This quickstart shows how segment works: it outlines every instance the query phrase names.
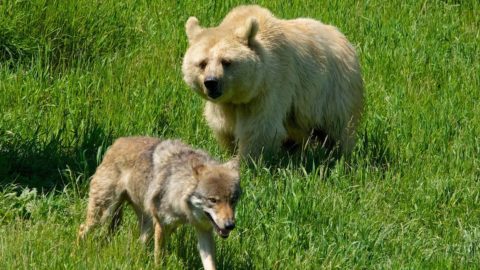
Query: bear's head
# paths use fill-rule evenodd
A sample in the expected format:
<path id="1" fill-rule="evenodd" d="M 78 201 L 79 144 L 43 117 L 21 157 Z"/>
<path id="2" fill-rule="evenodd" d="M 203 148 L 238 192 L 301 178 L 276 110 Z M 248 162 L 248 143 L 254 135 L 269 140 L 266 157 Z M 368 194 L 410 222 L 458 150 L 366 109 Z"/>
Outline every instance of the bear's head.
<path id="1" fill-rule="evenodd" d="M 260 58 L 257 52 L 258 44 L 255 39 L 258 31 L 258 21 L 254 18 L 247 18 L 233 24 L 221 25 L 217 27 L 207 28 L 201 27 L 197 18 L 191 16 L 186 23 L 186 33 L 190 44 L 184 57 L 182 68 L 185 82 L 197 93 L 203 98 L 216 103 L 226 103 L 241 104 L 248 103 L 257 95 L 254 90 L 258 88 L 259 80 L 257 72 L 260 62 Z"/>

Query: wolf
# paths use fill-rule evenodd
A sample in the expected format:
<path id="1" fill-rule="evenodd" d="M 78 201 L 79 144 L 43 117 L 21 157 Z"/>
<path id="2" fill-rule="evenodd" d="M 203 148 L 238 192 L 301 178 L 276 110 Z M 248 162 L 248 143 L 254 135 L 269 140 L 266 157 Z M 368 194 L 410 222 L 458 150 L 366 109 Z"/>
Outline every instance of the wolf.
<path id="1" fill-rule="evenodd" d="M 241 193 L 239 167 L 239 159 L 235 158 L 223 164 L 209 156 L 205 151 L 192 148 L 179 140 L 164 140 L 148 137 L 124 137 L 116 140 L 108 150 L 92 178 L 90 186 L 86 221 L 80 225 L 77 242 L 82 241 L 89 232 L 98 225 L 110 220 L 110 231 L 114 231 L 121 221 L 124 202 L 131 203 L 138 218 L 140 230 L 140 240 L 145 243 L 149 242 L 154 231 L 154 251 L 155 263 L 158 264 L 161 257 L 162 249 L 166 240 L 176 227 L 183 224 L 191 224 L 196 231 L 200 256 L 205 269 L 215 269 L 214 255 L 215 247 L 213 229 L 223 238 L 227 238 L 235 226 L 234 210 Z"/>

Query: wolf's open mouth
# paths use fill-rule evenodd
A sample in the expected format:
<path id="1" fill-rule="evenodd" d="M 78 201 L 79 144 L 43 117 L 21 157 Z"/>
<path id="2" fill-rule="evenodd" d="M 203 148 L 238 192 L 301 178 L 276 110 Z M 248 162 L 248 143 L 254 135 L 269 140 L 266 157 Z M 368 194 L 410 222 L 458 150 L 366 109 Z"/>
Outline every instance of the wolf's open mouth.
<path id="1" fill-rule="evenodd" d="M 227 238 L 229 235 L 230 231 L 226 229 L 221 229 L 216 223 L 208 212 L 204 211 L 204 212 L 206 215 L 210 220 L 213 225 L 213 226 L 218 234 L 223 238 Z"/>

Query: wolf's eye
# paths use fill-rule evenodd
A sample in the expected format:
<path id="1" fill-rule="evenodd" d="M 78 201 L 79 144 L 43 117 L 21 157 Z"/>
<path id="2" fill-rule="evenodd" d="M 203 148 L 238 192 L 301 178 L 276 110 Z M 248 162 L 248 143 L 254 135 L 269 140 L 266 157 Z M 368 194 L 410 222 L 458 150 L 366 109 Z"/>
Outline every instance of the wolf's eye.
<path id="1" fill-rule="evenodd" d="M 201 61 L 198 65 L 200 69 L 204 70 L 207 64 L 207 62 L 208 61 L 205 60 Z"/>
<path id="2" fill-rule="evenodd" d="M 224 67 L 229 67 L 232 63 L 232 61 L 230 60 L 223 59 L 222 58 L 221 63 Z"/>
<path id="3" fill-rule="evenodd" d="M 217 199 L 215 198 L 212 197 L 208 198 L 208 200 L 209 202 L 214 204 L 217 203 Z"/>

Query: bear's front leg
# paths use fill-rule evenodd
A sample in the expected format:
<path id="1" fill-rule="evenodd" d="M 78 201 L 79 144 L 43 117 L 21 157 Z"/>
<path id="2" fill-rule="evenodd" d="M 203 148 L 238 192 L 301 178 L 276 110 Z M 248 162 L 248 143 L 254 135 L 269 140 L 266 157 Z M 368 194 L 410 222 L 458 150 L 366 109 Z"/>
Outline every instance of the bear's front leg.
<path id="1" fill-rule="evenodd" d="M 238 140 L 238 146 L 239 154 L 244 157 L 250 156 L 256 158 L 262 154 L 267 157 L 273 156 L 280 151 L 282 143 L 287 138 L 287 133 L 285 128 L 283 125 L 283 119 L 277 115 L 264 115 L 258 114 L 254 117 L 248 116 L 244 117 L 240 114 L 238 115 L 235 136 Z"/>
<path id="2" fill-rule="evenodd" d="M 217 130 L 213 129 L 213 132 L 216 139 L 219 144 L 222 148 L 232 152 L 235 150 L 235 139 L 233 135 L 233 134 L 226 132 L 223 130 Z"/>
<path id="3" fill-rule="evenodd" d="M 212 130 L 218 143 L 223 148 L 233 152 L 235 148 L 235 138 L 233 134 L 233 127 L 235 124 L 235 111 L 231 108 L 227 106 L 222 105 L 211 102 L 207 102 L 205 106 L 204 114 L 208 124 Z"/>

